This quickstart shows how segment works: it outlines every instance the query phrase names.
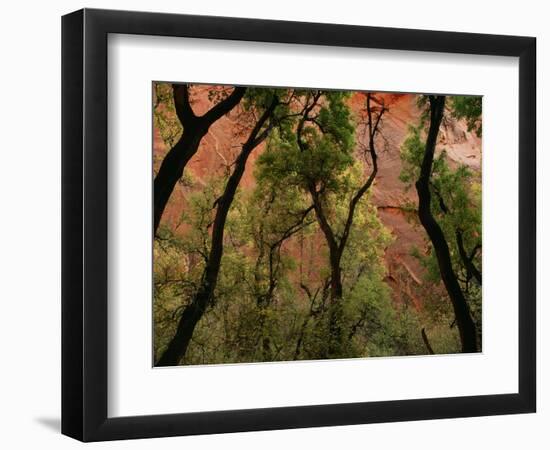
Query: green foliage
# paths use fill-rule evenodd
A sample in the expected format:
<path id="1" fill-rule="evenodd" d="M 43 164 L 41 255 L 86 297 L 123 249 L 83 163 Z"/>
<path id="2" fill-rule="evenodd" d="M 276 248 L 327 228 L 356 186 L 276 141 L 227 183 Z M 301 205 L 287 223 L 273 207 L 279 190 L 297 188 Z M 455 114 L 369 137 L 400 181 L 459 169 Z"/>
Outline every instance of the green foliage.
<path id="1" fill-rule="evenodd" d="M 481 119 L 482 111 L 482 96 L 452 96 L 452 112 L 453 116 L 459 119 L 465 119 L 468 126 L 468 131 L 474 131 L 479 138 L 482 133 L 482 123 Z"/>
<path id="2" fill-rule="evenodd" d="M 405 184 L 408 190 L 415 183 L 419 176 L 424 153 L 424 143 L 421 134 L 425 126 L 421 125 L 417 127 L 409 126 L 407 137 L 401 147 L 401 158 L 404 166 L 398 178 Z"/>
<path id="3" fill-rule="evenodd" d="M 321 184 L 328 191 L 336 191 L 340 189 L 342 180 L 342 174 L 353 165 L 354 133 L 355 129 L 352 122 L 349 108 L 346 103 L 347 94 L 336 92 L 325 93 L 316 115 L 316 123 L 306 123 L 303 128 L 302 139 L 307 145 L 307 152 L 300 148 L 295 132 L 288 132 L 289 129 L 294 131 L 298 118 L 294 118 L 294 124 L 289 120 L 287 129 L 273 133 L 267 149 L 258 160 L 258 180 L 272 181 L 276 179 L 283 179 L 288 183 L 306 190 L 308 183 Z M 306 95 L 301 101 L 306 102 L 310 100 L 310 96 Z"/>
<path id="4" fill-rule="evenodd" d="M 153 83 L 154 94 L 153 117 L 155 127 L 159 132 L 162 139 L 168 149 L 172 148 L 181 136 L 183 129 L 175 113 L 175 107 L 173 99 L 173 94 L 171 85 L 167 83 Z"/>
<path id="5" fill-rule="evenodd" d="M 177 319 L 198 288 L 205 263 L 209 250 L 209 229 L 213 220 L 214 211 L 213 206 L 215 199 L 219 196 L 222 180 L 214 179 L 207 186 L 203 192 L 191 194 L 188 201 L 188 206 L 182 215 L 178 227 L 174 230 L 167 226 L 161 226 L 154 241 L 154 271 L 153 275 L 154 289 L 154 300 L 153 311 L 155 326 L 155 354 L 157 358 L 174 332 Z M 177 232 L 181 226 L 188 230 L 184 239 L 180 237 Z"/>

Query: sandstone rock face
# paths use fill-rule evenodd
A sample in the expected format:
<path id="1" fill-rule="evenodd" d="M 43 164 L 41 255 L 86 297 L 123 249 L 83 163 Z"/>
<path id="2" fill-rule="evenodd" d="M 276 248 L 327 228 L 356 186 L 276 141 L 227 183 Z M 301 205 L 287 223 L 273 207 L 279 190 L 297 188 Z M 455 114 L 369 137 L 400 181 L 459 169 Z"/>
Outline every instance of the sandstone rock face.
<path id="1" fill-rule="evenodd" d="M 387 276 L 386 280 L 391 287 L 396 301 L 412 302 L 418 308 L 422 308 L 422 298 L 417 298 L 418 286 L 422 285 L 423 269 L 411 253 L 414 246 L 422 251 L 426 246 L 426 235 L 405 210 L 403 206 L 410 202 L 417 205 L 417 197 L 414 188 L 407 190 L 399 178 L 402 167 L 400 156 L 400 148 L 408 133 L 408 127 L 419 123 L 421 112 L 417 105 L 418 96 L 413 94 L 388 94 L 377 94 L 388 108 L 381 126 L 382 138 L 378 144 L 379 169 L 371 195 L 371 200 L 378 209 L 381 221 L 392 233 L 394 240 L 386 251 Z M 211 176 L 229 170 L 243 141 L 241 125 L 235 120 L 239 111 L 234 111 L 214 123 L 200 145 L 199 150 L 189 163 L 186 170 L 193 177 L 194 187 L 190 188 L 181 183 L 174 190 L 163 216 L 162 223 L 181 233 L 185 233 L 185 227 L 180 224 L 181 213 L 186 208 L 186 198 L 191 190 L 200 190 Z M 440 149 L 445 148 L 451 167 L 464 164 L 481 175 L 481 139 L 468 130 L 465 122 L 446 117 L 440 132 Z M 211 86 L 199 86 L 192 89 L 192 103 L 195 114 L 203 114 L 212 104 L 208 97 Z M 250 157 L 241 184 L 242 189 L 254 188 L 253 172 L 256 159 L 265 148 L 262 144 Z M 168 149 L 155 126 L 153 148 L 156 171 Z M 350 100 L 350 107 L 357 113 L 365 105 L 365 94 L 357 91 Z"/>

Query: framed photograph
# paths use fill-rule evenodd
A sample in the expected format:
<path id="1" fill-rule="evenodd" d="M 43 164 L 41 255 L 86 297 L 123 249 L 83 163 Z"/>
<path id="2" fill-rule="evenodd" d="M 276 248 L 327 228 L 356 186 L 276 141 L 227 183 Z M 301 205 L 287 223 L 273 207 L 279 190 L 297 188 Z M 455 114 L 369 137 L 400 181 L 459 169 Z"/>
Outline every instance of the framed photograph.
<path id="1" fill-rule="evenodd" d="M 83 441 L 93 441 L 536 412 L 535 155 L 536 115 L 536 38 L 341 25 L 84 9 L 62 17 L 62 433 Z"/>

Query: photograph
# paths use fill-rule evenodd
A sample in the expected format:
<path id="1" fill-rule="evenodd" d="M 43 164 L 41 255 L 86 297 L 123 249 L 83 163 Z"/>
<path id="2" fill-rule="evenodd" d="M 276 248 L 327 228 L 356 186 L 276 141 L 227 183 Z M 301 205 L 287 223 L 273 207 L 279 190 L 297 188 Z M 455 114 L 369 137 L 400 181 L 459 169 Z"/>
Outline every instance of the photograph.
<path id="1" fill-rule="evenodd" d="M 301 87 L 238 86 L 154 80 L 152 84 L 153 270 L 153 367 L 323 360 L 355 358 L 418 356 L 482 352 L 482 96 L 367 91 Z"/>

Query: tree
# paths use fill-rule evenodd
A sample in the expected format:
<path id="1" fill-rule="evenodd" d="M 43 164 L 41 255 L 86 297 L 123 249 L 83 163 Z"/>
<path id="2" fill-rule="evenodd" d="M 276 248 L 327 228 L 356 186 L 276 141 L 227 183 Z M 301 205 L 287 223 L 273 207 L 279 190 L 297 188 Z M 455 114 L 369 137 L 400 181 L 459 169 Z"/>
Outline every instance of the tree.
<path id="1" fill-rule="evenodd" d="M 323 359 L 327 357 L 327 344 L 330 340 L 331 293 L 330 282 L 331 273 L 326 242 L 314 214 L 309 213 L 298 231 L 286 252 L 286 267 L 293 267 L 283 282 L 280 270 L 276 271 L 275 309 L 266 309 L 267 320 L 275 325 L 269 328 L 268 337 L 275 349 L 270 360 L 285 359 Z M 337 357 L 357 357 L 370 355 L 391 354 L 399 334 L 397 329 L 391 325 L 394 311 L 388 288 L 384 281 L 386 273 L 383 263 L 385 249 L 391 240 L 390 235 L 379 220 L 376 207 L 369 202 L 366 193 L 355 209 L 354 219 L 341 260 L 343 294 L 339 302 L 342 309 L 339 324 L 342 334 L 342 344 L 338 350 Z M 302 214 L 311 209 L 309 193 L 292 181 L 295 165 L 283 144 L 272 142 L 258 162 L 258 187 L 265 191 L 264 206 L 255 209 L 260 213 L 253 216 L 256 230 L 262 234 L 254 239 L 265 243 L 263 286 L 258 292 L 269 292 L 269 242 L 277 242 L 291 224 L 300 222 Z M 331 222 L 337 231 L 342 228 L 348 213 L 349 200 L 364 182 L 366 168 L 359 164 L 354 164 L 341 175 L 347 179 L 339 191 L 330 196 L 325 209 L 330 212 Z M 289 324 L 293 324 L 276 343 L 272 338 Z M 288 299 L 285 308 L 281 307 L 284 299 Z M 275 260 L 277 265 L 281 255 L 277 254 Z M 395 350 L 408 351 L 410 347 Z M 286 177 L 281 171 L 288 169 Z"/>
<path id="2" fill-rule="evenodd" d="M 362 156 L 371 163 L 371 173 L 352 193 L 349 188 L 349 170 L 354 165 L 355 136 L 356 128 L 352 122 L 351 112 L 346 102 L 348 98 L 348 93 L 315 90 L 302 93 L 300 100 L 302 107 L 298 116 L 295 133 L 288 139 L 277 142 L 278 148 L 270 154 L 265 154 L 260 164 L 268 165 L 271 172 L 277 177 L 282 177 L 297 185 L 310 196 L 316 218 L 329 250 L 330 276 L 330 303 L 328 323 L 328 336 L 324 357 L 331 357 L 340 353 L 344 342 L 344 334 L 342 328 L 343 307 L 342 303 L 343 287 L 341 262 L 349 237 L 358 204 L 372 185 L 378 171 L 375 141 L 380 129 L 381 118 L 386 111 L 386 107 L 369 92 L 366 96 L 366 130 L 368 134 L 368 145 Z M 335 211 L 335 202 L 347 201 L 347 208 L 342 221 L 332 224 L 330 217 Z"/>
<path id="3" fill-rule="evenodd" d="M 477 334 L 468 303 L 460 285 L 457 274 L 454 269 L 449 245 L 443 230 L 433 214 L 432 195 L 434 188 L 432 181 L 435 151 L 438 135 L 445 109 L 445 96 L 429 96 L 429 126 L 419 166 L 418 178 L 415 184 L 419 200 L 418 207 L 418 215 L 420 222 L 426 231 L 433 247 L 437 261 L 441 277 L 452 304 L 456 322 L 458 327 L 463 352 L 477 352 Z M 405 147 L 419 147 L 419 131 L 413 131 L 413 136 L 405 143 Z M 441 209 L 446 211 L 446 206 L 441 202 L 443 197 L 439 197 Z M 457 244 L 461 241 L 457 239 Z"/>
<path id="4" fill-rule="evenodd" d="M 183 128 L 181 136 L 174 146 L 169 150 L 162 162 L 154 181 L 154 235 L 156 235 L 160 221 L 167 203 L 177 182 L 182 178 L 186 165 L 196 152 L 202 139 L 207 133 L 212 124 L 231 111 L 241 100 L 246 92 L 246 87 L 236 87 L 231 93 L 224 97 L 202 116 L 197 116 L 194 112 L 190 102 L 189 85 L 185 84 L 172 84 L 173 100 L 176 114 Z"/>
<path id="5" fill-rule="evenodd" d="M 157 366 L 165 366 L 178 365 L 186 352 L 195 328 L 197 324 L 204 314 L 212 298 L 219 274 L 223 248 L 224 229 L 228 213 L 246 166 L 248 158 L 254 149 L 266 139 L 274 123 L 269 124 L 279 103 L 278 93 L 272 92 L 263 112 L 254 125 L 235 162 L 233 171 L 228 179 L 223 193 L 216 201 L 216 211 L 212 227 L 212 235 L 210 248 L 200 283 L 192 299 L 184 309 L 180 316 L 175 334 L 157 362 Z M 261 100 L 267 100 L 263 94 Z"/>

